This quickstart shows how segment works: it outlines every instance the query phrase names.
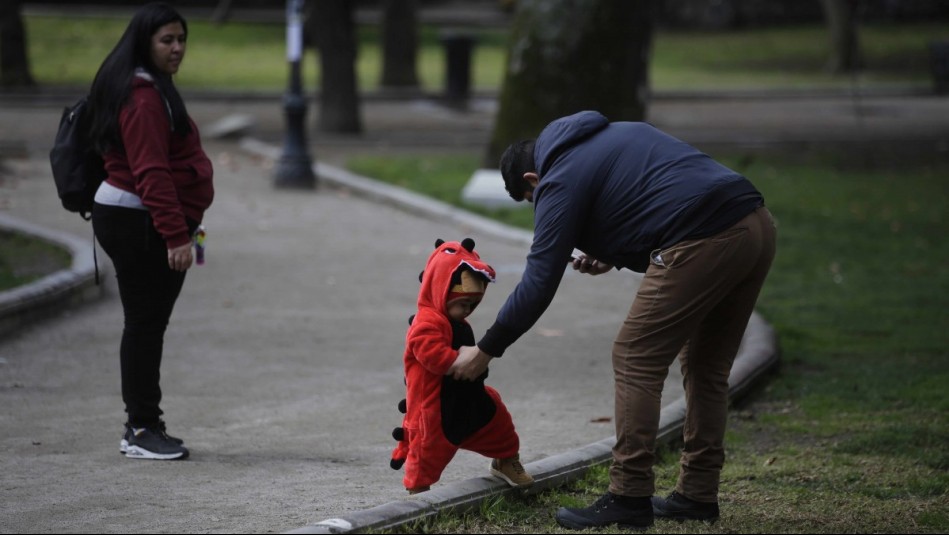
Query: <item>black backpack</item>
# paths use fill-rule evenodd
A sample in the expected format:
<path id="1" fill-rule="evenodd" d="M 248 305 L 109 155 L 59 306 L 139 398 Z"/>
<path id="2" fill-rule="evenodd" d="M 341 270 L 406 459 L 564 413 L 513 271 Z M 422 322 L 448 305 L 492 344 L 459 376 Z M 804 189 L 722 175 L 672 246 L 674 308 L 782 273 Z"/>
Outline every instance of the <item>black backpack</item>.
<path id="1" fill-rule="evenodd" d="M 69 211 L 78 213 L 86 220 L 90 219 L 96 191 L 106 176 L 103 159 L 94 149 L 88 137 L 88 97 L 83 97 L 73 105 L 64 109 L 57 132 L 53 147 L 50 152 L 50 161 L 57 192 L 64 208 Z"/>

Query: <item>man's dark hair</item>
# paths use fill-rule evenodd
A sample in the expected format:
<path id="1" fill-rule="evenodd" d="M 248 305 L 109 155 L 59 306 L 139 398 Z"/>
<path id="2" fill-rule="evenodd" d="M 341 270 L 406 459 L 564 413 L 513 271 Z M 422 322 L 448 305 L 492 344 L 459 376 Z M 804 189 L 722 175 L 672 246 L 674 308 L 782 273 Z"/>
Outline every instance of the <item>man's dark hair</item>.
<path id="1" fill-rule="evenodd" d="M 530 172 L 536 172 L 534 156 L 535 139 L 526 139 L 511 144 L 502 154 L 499 167 L 505 184 L 505 188 L 511 197 L 518 202 L 524 200 L 525 195 L 531 188 L 530 183 L 524 178 L 524 174 Z"/>

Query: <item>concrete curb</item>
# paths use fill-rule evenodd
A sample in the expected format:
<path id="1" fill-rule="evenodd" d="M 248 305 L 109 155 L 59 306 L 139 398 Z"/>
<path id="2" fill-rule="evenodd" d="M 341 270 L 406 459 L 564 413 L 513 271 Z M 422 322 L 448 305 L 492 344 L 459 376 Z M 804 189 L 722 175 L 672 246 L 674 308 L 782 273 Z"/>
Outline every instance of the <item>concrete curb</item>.
<path id="1" fill-rule="evenodd" d="M 68 250 L 72 257 L 71 267 L 54 273 L 26 285 L 0 292 L 0 338 L 5 336 L 32 322 L 48 315 L 79 304 L 97 299 L 103 295 L 104 287 L 96 282 L 96 272 L 93 249 L 94 245 L 92 239 L 85 241 L 67 234 L 47 229 L 0 212 L 0 228 L 14 232 L 29 235 L 63 247 Z M 99 280 L 107 274 L 105 265 L 99 267 Z"/>
<path id="2" fill-rule="evenodd" d="M 611 461 L 614 436 L 587 445 L 578 449 L 536 461 L 525 466 L 535 479 L 535 485 L 525 491 L 513 489 L 496 478 L 480 477 L 453 483 L 398 501 L 351 513 L 343 517 L 327 519 L 286 533 L 315 534 L 360 532 L 389 529 L 421 521 L 444 512 L 463 513 L 477 508 L 484 498 L 518 492 L 538 493 L 580 478 L 592 467 Z M 487 233 L 506 242 L 529 246 L 532 240 L 532 233 L 505 225 L 436 200 L 328 165 L 315 162 L 314 169 L 319 181 L 375 201 L 393 205 L 419 215 Z M 729 395 L 734 401 L 747 394 L 768 373 L 778 365 L 780 360 L 775 332 L 756 311 L 751 318 L 729 379 Z M 684 396 L 667 406 L 661 411 L 658 438 L 660 444 L 667 444 L 680 437 L 686 408 Z M 244 138 L 238 143 L 242 149 L 255 155 L 278 160 L 282 149 L 252 138 Z"/>
<path id="3" fill-rule="evenodd" d="M 314 168 L 318 182 L 323 182 L 337 188 L 342 188 L 360 196 L 374 201 L 395 206 L 415 214 L 423 215 L 430 219 L 458 225 L 465 229 L 477 229 L 478 233 L 485 233 L 511 244 L 529 246 L 532 240 L 532 233 L 524 230 L 510 227 L 494 220 L 477 215 L 419 194 L 341 169 L 334 166 L 316 162 Z M 243 150 L 261 157 L 278 160 L 281 154 L 280 148 L 253 138 L 242 138 L 238 144 Z"/>

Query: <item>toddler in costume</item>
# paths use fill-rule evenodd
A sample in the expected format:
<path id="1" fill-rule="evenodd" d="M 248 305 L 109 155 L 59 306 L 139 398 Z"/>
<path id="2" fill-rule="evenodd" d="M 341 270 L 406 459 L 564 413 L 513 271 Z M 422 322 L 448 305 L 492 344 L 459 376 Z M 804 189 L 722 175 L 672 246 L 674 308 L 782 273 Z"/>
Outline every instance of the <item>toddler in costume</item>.
<path id="1" fill-rule="evenodd" d="M 496 390 L 484 384 L 488 371 L 475 381 L 458 381 L 446 374 L 457 357 L 458 348 L 475 344 L 473 331 L 466 319 L 481 301 L 488 282 L 494 282 L 495 272 L 474 250 L 474 241 L 467 238 L 461 242 L 446 242 L 438 240 L 422 274 L 416 314 L 410 320 L 403 361 L 407 394 L 400 408 L 405 414 L 402 427 L 392 431 L 397 442 L 390 464 L 394 470 L 405 466 L 404 485 L 412 494 L 429 490 L 459 449 L 469 450 L 491 458 L 491 473 L 514 487 L 528 487 L 534 481 L 519 462 L 519 440 L 510 415 Z"/>

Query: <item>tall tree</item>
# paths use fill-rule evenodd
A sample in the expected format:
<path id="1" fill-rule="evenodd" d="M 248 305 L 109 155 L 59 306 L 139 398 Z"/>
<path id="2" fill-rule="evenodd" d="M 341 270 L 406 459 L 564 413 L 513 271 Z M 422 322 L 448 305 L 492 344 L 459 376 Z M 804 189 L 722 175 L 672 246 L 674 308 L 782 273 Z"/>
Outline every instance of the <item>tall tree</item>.
<path id="1" fill-rule="evenodd" d="M 36 85 L 30 71 L 27 54 L 26 33 L 21 14 L 22 0 L 1 0 L 0 5 L 0 84 L 4 87 L 23 87 Z"/>
<path id="2" fill-rule="evenodd" d="M 418 26 L 418 0 L 385 0 L 383 10 L 382 30 L 383 60 L 381 83 L 382 87 L 400 87 L 417 88 L 419 83 L 417 76 Z"/>
<path id="3" fill-rule="evenodd" d="M 643 120 L 646 114 L 648 99 L 648 66 L 651 52 L 656 3 L 644 0 L 627 1 L 605 0 L 519 0 L 516 7 L 506 69 L 494 131 L 485 158 L 485 166 L 496 167 L 500 154 L 510 142 L 534 136 L 553 119 L 586 109 L 599 110 L 612 120 Z"/>
<path id="4" fill-rule="evenodd" d="M 821 0 L 830 35 L 831 47 L 831 54 L 828 65 L 828 71 L 839 74 L 852 73 L 863 67 L 863 61 L 859 44 L 857 18 L 860 0 Z"/>
<path id="5" fill-rule="evenodd" d="M 313 36 L 317 47 L 322 77 L 322 84 L 317 129 L 323 132 L 357 134 L 362 132 L 362 125 L 356 72 L 357 46 L 354 13 L 354 3 L 350 0 L 315 0 L 311 11 L 306 23 L 309 35 Z"/>

